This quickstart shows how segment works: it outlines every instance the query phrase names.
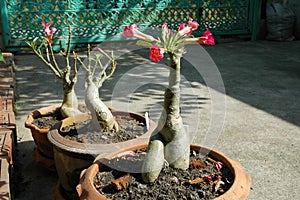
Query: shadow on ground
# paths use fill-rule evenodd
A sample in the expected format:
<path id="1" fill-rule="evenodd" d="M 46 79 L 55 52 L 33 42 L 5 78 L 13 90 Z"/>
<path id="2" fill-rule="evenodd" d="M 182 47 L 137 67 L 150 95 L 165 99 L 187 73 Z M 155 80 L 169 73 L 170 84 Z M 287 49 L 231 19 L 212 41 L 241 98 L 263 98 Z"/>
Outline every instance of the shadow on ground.
<path id="1" fill-rule="evenodd" d="M 299 54 L 300 50 L 300 41 L 286 42 L 281 42 L 262 41 L 258 42 L 252 42 L 230 43 L 218 45 L 206 48 L 207 51 L 217 65 L 223 79 L 227 95 L 280 118 L 296 125 L 300 127 L 300 58 Z"/>

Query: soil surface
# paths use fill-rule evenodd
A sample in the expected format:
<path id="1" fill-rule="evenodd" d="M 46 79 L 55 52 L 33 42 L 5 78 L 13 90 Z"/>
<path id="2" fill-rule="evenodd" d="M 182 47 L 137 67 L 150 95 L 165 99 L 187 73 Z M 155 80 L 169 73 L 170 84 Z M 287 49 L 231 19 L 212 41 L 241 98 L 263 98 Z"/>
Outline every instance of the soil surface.
<path id="1" fill-rule="evenodd" d="M 191 151 L 190 162 L 190 166 L 188 170 L 175 169 L 165 165 L 158 178 L 154 183 L 146 184 L 142 181 L 140 171 L 146 152 L 140 152 L 112 159 L 112 160 L 105 162 L 105 164 L 94 178 L 94 185 L 100 193 L 111 199 L 138 199 L 159 199 L 163 200 L 186 199 L 208 200 L 216 198 L 228 190 L 231 186 L 233 182 L 233 175 L 228 167 L 227 168 L 224 164 L 221 169 L 217 169 L 216 165 L 218 161 L 213 158 L 209 157 L 200 158 L 195 151 Z M 138 173 L 133 173 L 134 170 Z"/>
<path id="2" fill-rule="evenodd" d="M 65 127 L 63 129 L 63 134 L 65 138 L 75 141 L 84 143 L 95 144 L 107 144 L 121 142 L 133 139 L 142 135 L 147 131 L 144 123 L 126 115 L 127 116 L 114 116 L 119 125 L 120 131 L 118 132 L 105 131 L 91 124 L 91 120 L 86 121 L 79 124 L 75 124 L 71 126 Z M 50 128 L 63 119 L 58 108 L 55 112 L 44 115 L 38 116 L 34 119 L 33 124 L 40 128 Z M 82 112 L 87 111 L 85 107 L 78 107 Z"/>
<path id="3" fill-rule="evenodd" d="M 40 129 L 45 128 L 49 128 L 49 129 L 57 123 L 64 119 L 60 112 L 60 108 L 58 108 L 53 112 L 49 112 L 48 114 L 44 115 L 40 115 L 34 118 L 33 124 L 40 128 Z M 78 107 L 79 110 L 84 113 L 84 112 L 88 112 L 88 111 L 85 105 L 79 104 Z"/>
<path id="4" fill-rule="evenodd" d="M 57 123 L 63 119 L 63 117 L 60 112 L 60 110 L 58 107 L 52 114 L 52 112 L 45 115 L 40 115 L 35 118 L 33 122 L 33 124 L 40 128 L 41 129 L 45 128 L 49 128 L 49 129 Z"/>
<path id="5" fill-rule="evenodd" d="M 65 138 L 75 141 L 84 143 L 95 144 L 109 144 L 114 143 L 121 142 L 133 139 L 142 135 L 146 132 L 146 128 L 145 124 L 129 116 L 115 116 L 116 121 L 119 125 L 120 131 L 116 132 L 109 131 L 105 131 L 99 127 L 93 125 L 90 120 L 77 124 L 73 126 L 64 127 L 62 131 Z"/>

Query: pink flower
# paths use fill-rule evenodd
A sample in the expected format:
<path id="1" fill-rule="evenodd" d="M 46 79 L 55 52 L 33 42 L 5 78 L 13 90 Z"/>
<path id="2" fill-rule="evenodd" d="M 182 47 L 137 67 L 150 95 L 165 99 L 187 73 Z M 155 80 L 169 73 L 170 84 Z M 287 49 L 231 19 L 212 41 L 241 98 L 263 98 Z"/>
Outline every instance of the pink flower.
<path id="1" fill-rule="evenodd" d="M 199 37 L 198 39 L 198 43 L 200 44 L 213 45 L 215 44 L 214 37 L 213 37 L 211 32 L 208 30 L 206 30 L 203 35 L 204 36 Z"/>
<path id="2" fill-rule="evenodd" d="M 137 24 L 134 24 L 130 26 L 126 26 L 124 29 L 122 34 L 121 35 L 121 36 L 129 38 L 134 37 L 136 33 L 138 27 Z"/>
<path id="3" fill-rule="evenodd" d="M 195 20 L 194 22 L 192 18 L 190 18 L 188 24 L 189 28 L 190 26 L 192 30 L 196 30 L 199 26 L 199 25 Z"/>
<path id="4" fill-rule="evenodd" d="M 42 26 L 46 29 L 50 29 L 48 28 L 52 25 L 51 22 L 46 23 L 44 22 L 46 21 L 42 20 Z"/>
<path id="5" fill-rule="evenodd" d="M 156 40 L 151 36 L 143 33 L 138 30 L 138 25 L 136 24 L 134 24 L 130 26 L 126 26 L 124 29 L 122 34 L 121 35 L 121 36 L 129 38 L 135 37 L 135 38 L 148 41 L 150 42 Z"/>
<path id="6" fill-rule="evenodd" d="M 192 31 L 192 28 L 189 26 L 187 26 L 183 23 L 181 23 L 178 29 L 178 34 L 182 36 L 187 36 L 191 35 Z"/>
<path id="7" fill-rule="evenodd" d="M 184 29 L 186 26 L 184 23 L 181 23 L 179 27 L 179 31 Z"/>
<path id="8" fill-rule="evenodd" d="M 156 45 L 154 43 L 150 49 L 150 60 L 157 62 L 158 62 L 164 57 L 163 50 Z"/>
<path id="9" fill-rule="evenodd" d="M 187 36 L 191 35 L 193 30 L 196 30 L 199 26 L 199 24 L 191 18 L 190 18 L 187 26 L 183 23 L 181 23 L 178 30 L 179 32 L 179 34 Z"/>
<path id="10" fill-rule="evenodd" d="M 50 29 L 50 26 L 53 24 L 49 22 L 47 23 L 46 24 L 44 20 L 42 20 L 42 25 L 44 28 L 46 35 L 48 39 L 49 44 L 50 43 L 52 42 L 52 38 L 53 34 L 57 31 L 57 29 L 53 27 L 53 28 Z"/>
<path id="11" fill-rule="evenodd" d="M 221 162 L 219 161 L 215 163 L 215 166 L 218 171 L 220 171 L 222 168 L 224 164 Z"/>
<path id="12" fill-rule="evenodd" d="M 165 21 L 162 26 L 162 29 L 167 29 L 168 27 L 168 25 Z"/>
<path id="13" fill-rule="evenodd" d="M 204 181 L 205 180 L 209 182 L 211 182 L 213 179 L 213 175 L 211 174 L 209 175 L 204 177 Z"/>
<path id="14" fill-rule="evenodd" d="M 166 22 L 162 25 L 162 36 L 163 40 L 165 40 L 167 36 L 172 36 L 172 32 L 168 29 L 168 26 Z"/>

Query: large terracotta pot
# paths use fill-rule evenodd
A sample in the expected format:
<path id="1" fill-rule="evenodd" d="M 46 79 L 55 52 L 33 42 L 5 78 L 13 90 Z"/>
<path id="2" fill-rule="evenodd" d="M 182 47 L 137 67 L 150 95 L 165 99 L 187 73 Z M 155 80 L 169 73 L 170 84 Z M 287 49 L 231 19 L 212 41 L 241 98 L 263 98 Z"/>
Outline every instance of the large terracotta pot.
<path id="1" fill-rule="evenodd" d="M 251 181 L 251 177 L 247 174 L 243 172 L 242 166 L 238 162 L 231 159 L 227 157 L 221 152 L 215 150 L 211 150 L 206 148 L 195 145 L 191 145 L 191 149 L 197 152 L 201 151 L 209 152 L 209 155 L 222 162 L 231 170 L 234 176 L 234 180 L 233 184 L 230 189 L 220 196 L 213 200 L 242 200 L 246 199 L 250 192 Z M 99 171 L 101 167 L 102 163 L 101 164 L 101 159 L 95 161 L 90 167 L 82 171 L 80 180 L 78 185 L 76 189 L 81 200 L 107 200 L 107 198 L 98 192 L 94 185 L 94 178 Z M 123 151 L 132 151 L 144 148 L 148 145 L 145 144 L 143 145 L 134 145 L 123 149 Z M 118 151 L 107 155 L 103 158 L 109 159 L 115 156 L 122 151 Z"/>
<path id="2" fill-rule="evenodd" d="M 33 138 L 36 145 L 36 147 L 34 151 L 34 154 L 36 161 L 43 163 L 48 169 L 54 169 L 54 159 L 53 146 L 49 141 L 47 137 L 47 135 L 50 130 L 50 128 L 40 128 L 33 124 L 33 121 L 38 117 L 52 113 L 56 110 L 60 108 L 61 104 L 57 104 L 46 107 L 43 107 L 32 112 L 28 115 L 26 120 L 25 123 L 25 127 L 30 129 Z"/>
<path id="3" fill-rule="evenodd" d="M 75 199 L 77 195 L 76 191 L 76 187 L 79 182 L 80 174 L 82 170 L 90 166 L 93 162 L 96 156 L 100 154 L 109 153 L 119 151 L 128 146 L 135 144 L 139 144 L 146 143 L 151 135 L 155 128 L 155 124 L 151 119 L 150 122 L 149 130 L 142 135 L 134 139 L 122 142 L 109 144 L 92 144 L 82 143 L 74 141 L 67 139 L 61 135 L 62 133 L 61 129 L 64 127 L 91 119 L 91 115 L 87 113 L 82 114 L 62 120 L 57 126 L 57 127 L 49 132 L 48 137 L 49 141 L 53 144 L 54 156 L 55 163 L 57 171 L 59 178 L 60 188 L 61 192 L 53 192 L 56 193 L 63 193 L 67 197 Z M 140 121 L 145 122 L 145 118 L 142 116 L 137 114 L 112 110 L 113 115 L 118 116 L 122 115 L 126 116 L 130 115 Z"/>

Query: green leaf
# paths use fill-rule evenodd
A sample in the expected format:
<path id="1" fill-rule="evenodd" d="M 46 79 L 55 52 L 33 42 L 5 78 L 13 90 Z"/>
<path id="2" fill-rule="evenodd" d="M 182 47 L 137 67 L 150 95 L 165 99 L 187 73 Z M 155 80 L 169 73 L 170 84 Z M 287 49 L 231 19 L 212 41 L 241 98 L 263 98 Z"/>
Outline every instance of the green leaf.
<path id="1" fill-rule="evenodd" d="M 152 43 L 141 40 L 138 40 L 137 43 L 137 45 L 141 46 L 148 47 L 150 48 L 152 45 Z"/>
<path id="2" fill-rule="evenodd" d="M 2 62 L 6 63 L 5 59 L 2 54 L 2 51 L 0 49 L 0 62 Z"/>

